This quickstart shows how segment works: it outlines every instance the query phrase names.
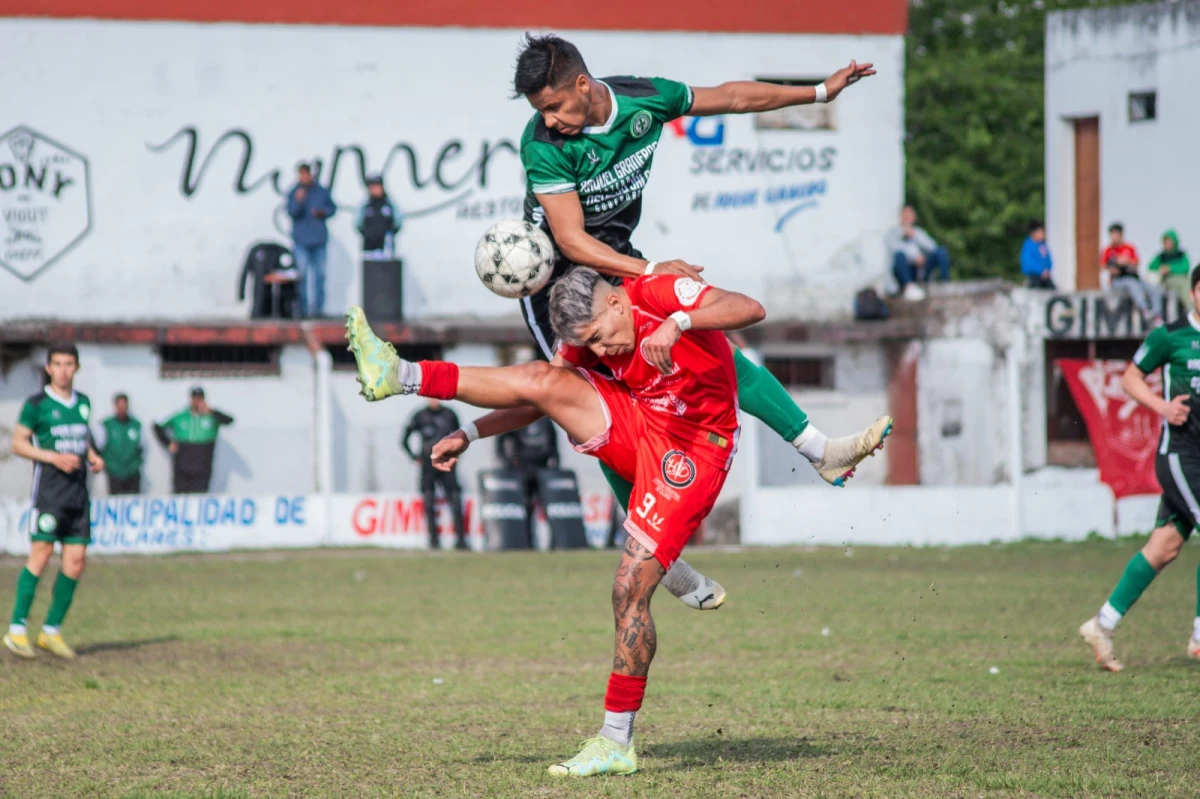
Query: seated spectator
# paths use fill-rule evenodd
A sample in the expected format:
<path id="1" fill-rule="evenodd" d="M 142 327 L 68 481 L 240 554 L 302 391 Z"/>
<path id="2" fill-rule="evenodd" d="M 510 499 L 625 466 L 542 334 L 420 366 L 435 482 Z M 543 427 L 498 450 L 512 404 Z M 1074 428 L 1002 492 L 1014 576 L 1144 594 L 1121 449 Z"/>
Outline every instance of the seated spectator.
<path id="1" fill-rule="evenodd" d="M 1161 284 L 1186 308 L 1190 307 L 1190 272 L 1191 266 L 1187 254 L 1180 248 L 1178 236 L 1174 230 L 1167 230 L 1162 237 L 1163 249 L 1151 262 L 1149 268 L 1152 274 L 1159 276 Z"/>
<path id="2" fill-rule="evenodd" d="M 1053 291 L 1056 287 L 1052 278 L 1052 258 L 1045 240 L 1045 225 L 1039 220 L 1033 220 L 1029 226 L 1029 234 L 1023 244 L 1020 255 L 1021 272 L 1026 279 L 1027 287 L 1033 289 L 1049 289 Z"/>
<path id="3" fill-rule="evenodd" d="M 1145 325 L 1154 326 L 1162 321 L 1157 309 L 1161 303 L 1161 295 L 1156 288 L 1141 280 L 1139 273 L 1139 259 L 1135 248 L 1124 239 L 1123 225 L 1118 222 L 1109 226 L 1110 244 L 1102 253 L 1102 266 L 1108 270 L 1111 277 L 1111 289 L 1128 293 L 1137 308 Z"/>
<path id="4" fill-rule="evenodd" d="M 901 212 L 899 226 L 889 231 L 887 235 L 887 246 L 892 259 L 893 273 L 905 298 L 911 300 L 923 300 L 924 292 L 916 282 L 927 282 L 935 276 L 941 281 L 949 281 L 949 257 L 946 248 L 938 245 L 922 228 L 916 225 L 917 217 L 915 210 L 910 206 L 905 206 Z"/>

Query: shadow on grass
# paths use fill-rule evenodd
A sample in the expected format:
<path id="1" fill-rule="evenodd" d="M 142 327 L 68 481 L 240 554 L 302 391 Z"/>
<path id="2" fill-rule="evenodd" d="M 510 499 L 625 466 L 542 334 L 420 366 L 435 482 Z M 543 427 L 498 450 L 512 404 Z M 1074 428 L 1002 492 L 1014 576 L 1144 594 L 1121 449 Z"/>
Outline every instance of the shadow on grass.
<path id="1" fill-rule="evenodd" d="M 736 739 L 710 738 L 658 743 L 639 748 L 639 757 L 655 758 L 657 768 L 681 770 L 710 765 L 719 761 L 742 763 L 779 762 L 809 758 L 847 755 L 862 748 L 855 743 L 845 742 L 845 746 L 817 745 L 806 738 L 777 738 Z M 561 750 L 539 754 L 482 754 L 471 759 L 473 764 L 485 764 L 499 762 L 515 764 L 550 764 L 570 756 L 571 752 Z"/>
<path id="2" fill-rule="evenodd" d="M 181 639 L 177 636 L 168 636 L 128 641 L 121 641 L 105 642 L 83 645 L 76 648 L 76 653 L 81 656 L 110 652 L 121 652 L 139 649 L 144 647 L 175 642 Z"/>

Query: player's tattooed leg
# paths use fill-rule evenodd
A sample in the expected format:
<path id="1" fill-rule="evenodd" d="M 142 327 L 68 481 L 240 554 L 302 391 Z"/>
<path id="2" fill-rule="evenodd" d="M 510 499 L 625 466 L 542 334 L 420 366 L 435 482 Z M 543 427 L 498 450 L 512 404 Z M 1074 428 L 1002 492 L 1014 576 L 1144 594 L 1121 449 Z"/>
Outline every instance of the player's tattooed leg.
<path id="1" fill-rule="evenodd" d="M 627 542 L 615 576 L 612 597 L 616 633 L 613 669 L 615 673 L 633 676 L 646 676 L 656 650 L 656 632 L 650 608 L 651 598 L 665 571 L 652 553 L 636 540 L 630 537 Z"/>

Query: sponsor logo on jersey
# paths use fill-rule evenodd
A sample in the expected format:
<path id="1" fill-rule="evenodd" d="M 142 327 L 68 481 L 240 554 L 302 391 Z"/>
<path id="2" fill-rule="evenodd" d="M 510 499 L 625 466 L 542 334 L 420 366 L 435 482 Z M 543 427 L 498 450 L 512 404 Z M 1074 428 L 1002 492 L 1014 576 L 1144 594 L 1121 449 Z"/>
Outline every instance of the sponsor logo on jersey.
<path id="1" fill-rule="evenodd" d="M 66 253 L 90 231 L 90 210 L 87 160 L 81 155 L 25 126 L 18 126 L 0 135 L 0 265 L 23 280 L 30 280 Z"/>
<path id="2" fill-rule="evenodd" d="M 676 488 L 685 488 L 691 485 L 696 476 L 696 469 L 693 461 L 683 452 L 679 450 L 670 450 L 663 457 L 661 463 L 661 470 L 664 480 L 670 485 Z"/>
<path id="3" fill-rule="evenodd" d="M 675 295 L 682 305 L 686 307 L 692 305 L 696 300 L 704 287 L 704 284 L 689 278 L 683 278 L 676 281 L 674 287 Z"/>
<path id="4" fill-rule="evenodd" d="M 589 150 L 586 152 L 586 156 L 592 165 L 598 165 L 601 161 L 600 157 L 596 154 L 595 150 Z"/>
<path id="5" fill-rule="evenodd" d="M 630 132 L 634 138 L 639 138 L 649 132 L 652 126 L 652 118 L 650 113 L 645 110 L 639 110 L 633 117 L 630 124 Z"/>
<path id="6" fill-rule="evenodd" d="M 45 534 L 52 534 L 57 528 L 57 519 L 52 515 L 48 513 L 43 513 L 38 517 L 37 526 L 40 531 Z"/>

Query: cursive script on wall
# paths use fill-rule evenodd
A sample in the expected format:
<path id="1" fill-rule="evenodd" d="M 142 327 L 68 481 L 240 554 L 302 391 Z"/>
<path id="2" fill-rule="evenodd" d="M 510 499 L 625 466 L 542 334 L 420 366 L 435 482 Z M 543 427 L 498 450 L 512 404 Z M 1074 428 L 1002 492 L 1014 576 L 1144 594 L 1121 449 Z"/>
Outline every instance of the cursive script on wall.
<path id="1" fill-rule="evenodd" d="M 407 142 L 397 142 L 390 147 L 378 170 L 395 190 L 397 185 L 407 185 L 411 191 L 400 191 L 406 198 L 431 190 L 458 193 L 451 198 L 440 197 L 424 206 L 406 202 L 405 217 L 419 216 L 435 212 L 468 198 L 475 190 L 487 189 L 494 156 L 505 153 L 516 157 L 517 147 L 509 139 L 481 140 L 476 148 L 469 152 L 467 143 L 459 139 L 449 139 L 439 147 L 431 160 L 423 161 L 417 147 Z M 201 189 L 212 162 L 224 146 L 240 147 L 240 158 L 233 177 L 232 190 L 237 195 L 251 194 L 267 184 L 278 195 L 284 195 L 283 168 L 276 167 L 251 177 L 255 147 L 252 135 L 242 128 L 230 129 L 221 134 L 206 153 L 201 153 L 200 130 L 195 126 L 185 126 L 161 143 L 145 145 L 154 154 L 168 153 L 183 141 L 184 147 L 179 183 L 180 194 L 189 200 Z M 335 191 L 340 170 L 350 169 L 357 179 L 356 188 L 364 191 L 371 161 L 366 148 L 358 144 L 334 145 L 328 159 L 314 158 L 311 162 L 315 178 Z M 360 202 L 361 194 L 352 201 Z"/>

